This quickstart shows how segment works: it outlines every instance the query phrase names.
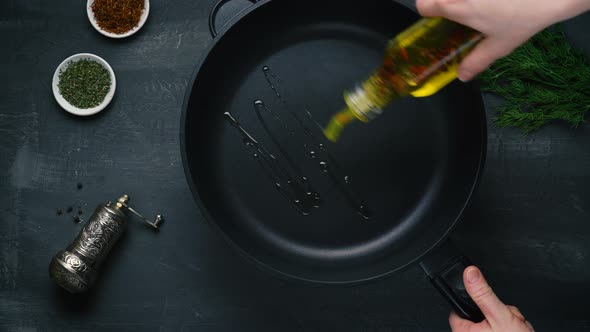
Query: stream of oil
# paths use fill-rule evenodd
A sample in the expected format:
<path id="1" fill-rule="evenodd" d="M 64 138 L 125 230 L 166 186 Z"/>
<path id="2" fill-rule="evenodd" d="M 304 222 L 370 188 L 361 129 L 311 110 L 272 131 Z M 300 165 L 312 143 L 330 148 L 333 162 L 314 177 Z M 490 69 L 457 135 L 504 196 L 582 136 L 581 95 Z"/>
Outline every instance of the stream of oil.
<path id="1" fill-rule="evenodd" d="M 300 170 L 296 169 L 297 176 L 293 176 L 281 165 L 276 157 L 266 149 L 244 129 L 237 119 L 228 112 L 224 113 L 228 122 L 240 132 L 245 146 L 252 150 L 252 155 L 260 165 L 268 178 L 274 182 L 276 190 L 280 192 L 291 204 L 295 208 L 303 215 L 309 215 L 313 208 L 318 208 L 321 204 L 321 199 L 318 193 L 312 187 L 307 177 L 301 175 Z"/>
<path id="2" fill-rule="evenodd" d="M 351 177 L 345 174 L 339 165 L 328 150 L 322 139 L 307 126 L 301 117 L 289 109 L 288 112 L 295 120 L 304 133 L 304 137 L 309 140 L 302 145 L 306 154 L 317 163 L 323 173 L 327 174 L 338 189 L 346 198 L 350 206 L 361 216 L 365 219 L 370 219 L 372 214 L 364 201 L 353 187 Z M 290 164 L 296 165 L 289 156 L 265 123 L 260 110 L 265 110 L 288 132 L 290 136 L 293 136 L 295 131 L 281 118 L 279 114 L 264 104 L 263 100 L 255 100 L 254 107 L 257 115 L 270 137 L 278 147 Z M 279 81 L 268 66 L 263 66 L 262 70 L 265 78 L 270 88 L 274 91 L 276 96 L 283 104 L 287 103 L 286 99 L 280 92 L 278 87 Z M 321 133 L 321 126 L 313 117 L 310 111 L 306 108 L 305 113 L 309 120 L 317 126 Z"/>
<path id="3" fill-rule="evenodd" d="M 279 81 L 278 77 L 271 72 L 270 67 L 266 66 L 261 67 L 266 81 L 269 86 L 275 93 L 277 97 L 282 103 L 286 104 L 286 101 L 282 95 L 279 91 L 277 87 Z M 273 81 L 273 80 L 277 82 L 273 82 Z"/>

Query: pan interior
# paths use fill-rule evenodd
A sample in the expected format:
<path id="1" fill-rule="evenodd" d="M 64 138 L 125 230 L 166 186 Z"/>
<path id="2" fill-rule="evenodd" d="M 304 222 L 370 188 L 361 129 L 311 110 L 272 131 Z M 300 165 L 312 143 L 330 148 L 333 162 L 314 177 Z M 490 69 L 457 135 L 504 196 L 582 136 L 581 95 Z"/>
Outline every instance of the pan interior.
<path id="1" fill-rule="evenodd" d="M 273 1 L 264 3 L 244 17 L 219 38 L 198 73 L 188 100 L 184 128 L 184 147 L 191 185 L 206 214 L 234 244 L 264 265 L 289 275 L 304 279 L 336 282 L 367 278 L 397 269 L 419 256 L 445 235 L 457 218 L 470 195 L 478 173 L 482 155 L 482 106 L 478 91 L 470 85 L 454 83 L 432 97 L 400 99 L 385 109 L 381 117 L 367 124 L 358 123 L 347 129 L 337 144 L 326 142 L 314 121 L 324 125 L 331 115 L 343 106 L 342 91 L 353 87 L 380 65 L 386 41 L 415 21 L 418 15 L 392 1 L 368 1 L 304 1 Z M 304 175 L 321 198 L 320 206 L 304 216 L 277 188 L 275 179 L 254 155 L 261 153 L 244 144 L 243 133 L 227 121 L 226 112 L 230 113 L 256 141 L 278 160 L 280 167 L 294 177 Z M 360 215 L 358 204 L 361 200 L 366 206 L 369 221 Z M 327 174 L 320 162 L 336 164 Z M 266 108 L 259 108 L 261 118 L 257 115 L 255 101 L 262 101 Z M 318 144 L 323 144 L 330 156 Z"/>

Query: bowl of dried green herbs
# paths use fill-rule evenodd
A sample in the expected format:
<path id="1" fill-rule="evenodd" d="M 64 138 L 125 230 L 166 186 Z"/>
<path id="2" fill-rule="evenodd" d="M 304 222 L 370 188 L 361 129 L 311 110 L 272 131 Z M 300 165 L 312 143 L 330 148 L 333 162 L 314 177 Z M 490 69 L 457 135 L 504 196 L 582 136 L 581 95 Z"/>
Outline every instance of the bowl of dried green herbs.
<path id="1" fill-rule="evenodd" d="M 76 115 L 87 116 L 95 114 L 104 109 L 110 102 L 113 98 L 116 86 L 116 81 L 114 73 L 110 65 L 103 59 L 96 55 L 88 53 L 79 53 L 71 56 L 64 60 L 57 68 L 54 74 L 52 84 L 53 93 L 58 104 L 67 111 Z"/>

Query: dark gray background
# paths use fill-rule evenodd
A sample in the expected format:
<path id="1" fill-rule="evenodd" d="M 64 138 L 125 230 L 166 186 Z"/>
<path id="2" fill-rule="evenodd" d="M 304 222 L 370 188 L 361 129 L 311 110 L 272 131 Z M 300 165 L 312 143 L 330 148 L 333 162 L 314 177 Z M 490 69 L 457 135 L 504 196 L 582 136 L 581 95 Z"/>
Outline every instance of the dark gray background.
<path id="1" fill-rule="evenodd" d="M 334 288 L 310 287 L 277 280 L 242 260 L 204 223 L 186 184 L 181 161 L 178 134 L 182 101 L 192 72 L 211 40 L 206 19 L 213 0 L 152 1 L 148 22 L 136 36 L 122 40 L 109 40 L 95 31 L 87 20 L 84 1 L 3 0 L 0 6 L 0 208 L 0 331 L 127 330 L 174 331 L 448 331 L 448 306 L 430 285 L 417 265 L 382 281 L 356 287 Z M 482 268 L 502 299 L 518 306 L 539 331 L 590 331 L 590 128 L 586 125 L 576 129 L 558 123 L 524 138 L 518 130 L 489 127 L 488 161 L 480 190 L 452 239 Z M 81 204 L 86 218 L 98 203 L 129 193 L 136 208 L 149 214 L 161 209 L 168 221 L 158 235 L 134 220 L 127 233 L 114 250 L 93 292 L 74 298 L 59 290 L 48 277 L 47 268 L 53 254 L 67 245 L 81 228 L 65 216 L 56 217 L 55 208 Z M 53 97 L 50 84 L 55 67 L 65 58 L 79 52 L 92 52 L 106 59 L 117 72 L 117 90 L 112 105 L 98 116 L 86 119 L 70 116 L 58 106 Z M 567 24 L 570 39 L 590 54 L 589 16 L 583 16 Z M 487 96 L 488 116 L 493 116 L 497 99 Z M 240 0 L 222 11 L 222 17 L 245 4 Z M 78 181 L 84 184 L 82 190 L 75 189 Z"/>

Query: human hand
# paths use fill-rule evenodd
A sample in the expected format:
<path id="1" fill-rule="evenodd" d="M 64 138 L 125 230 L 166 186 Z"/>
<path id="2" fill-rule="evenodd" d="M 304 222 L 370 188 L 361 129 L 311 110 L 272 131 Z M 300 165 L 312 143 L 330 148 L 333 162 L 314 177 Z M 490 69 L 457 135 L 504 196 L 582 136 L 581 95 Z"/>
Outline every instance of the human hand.
<path id="1" fill-rule="evenodd" d="M 460 64 L 458 70 L 458 78 L 463 81 L 468 81 L 492 65 L 494 61 L 507 55 L 534 35 L 543 29 L 555 23 L 578 15 L 590 9 L 590 1 L 585 0 L 445 0 L 416 0 L 416 6 L 422 16 L 440 16 L 470 27 L 482 33 L 486 36 L 466 58 Z"/>
<path id="2" fill-rule="evenodd" d="M 474 266 L 470 266 L 464 270 L 463 276 L 465 288 L 470 296 L 485 316 L 485 320 L 481 322 L 477 323 L 461 318 L 453 311 L 448 319 L 453 332 L 534 332 L 532 325 L 527 321 L 517 307 L 506 305 L 500 301 L 486 281 L 479 269 Z"/>

